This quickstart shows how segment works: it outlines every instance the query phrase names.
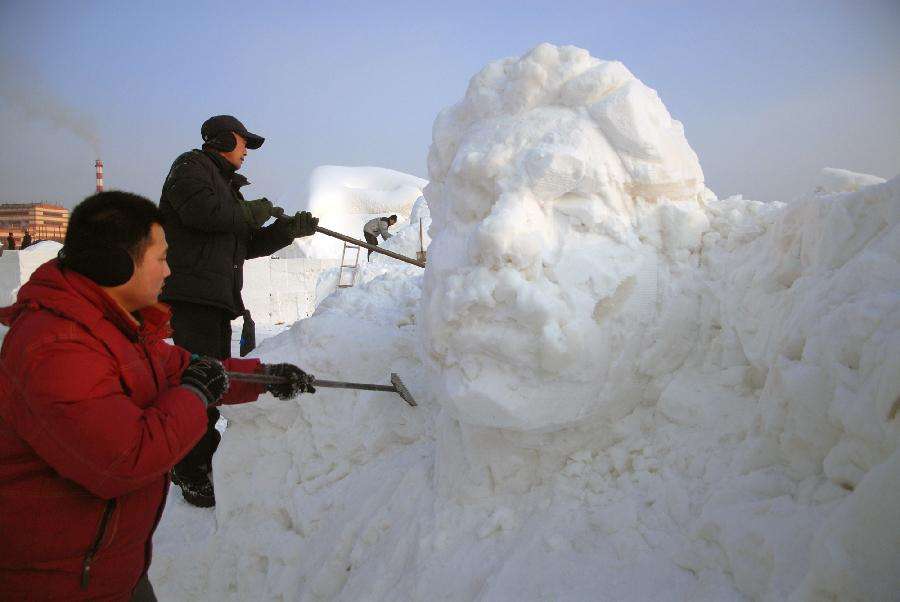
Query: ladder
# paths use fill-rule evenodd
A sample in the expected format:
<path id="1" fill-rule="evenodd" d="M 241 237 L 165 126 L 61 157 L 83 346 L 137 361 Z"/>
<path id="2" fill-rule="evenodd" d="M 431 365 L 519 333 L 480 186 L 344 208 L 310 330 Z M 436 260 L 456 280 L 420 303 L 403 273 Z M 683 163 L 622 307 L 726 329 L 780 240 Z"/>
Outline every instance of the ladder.
<path id="1" fill-rule="evenodd" d="M 358 271 L 359 263 L 360 247 L 355 245 L 344 242 L 338 281 L 337 286 L 341 288 L 345 288 L 354 286 Z M 357 251 L 353 263 L 346 263 L 349 256 L 348 249 Z M 346 268 L 350 280 L 345 283 L 344 272 Z"/>

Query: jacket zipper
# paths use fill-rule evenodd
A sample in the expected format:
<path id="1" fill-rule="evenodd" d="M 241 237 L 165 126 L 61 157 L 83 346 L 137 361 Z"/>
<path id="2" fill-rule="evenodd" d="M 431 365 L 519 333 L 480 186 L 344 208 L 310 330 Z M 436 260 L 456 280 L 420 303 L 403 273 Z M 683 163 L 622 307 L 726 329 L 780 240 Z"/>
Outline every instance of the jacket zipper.
<path id="1" fill-rule="evenodd" d="M 94 557 L 100 547 L 110 519 L 116 507 L 116 498 L 108 501 L 101 519 L 97 534 L 93 543 L 84 557 L 81 578 L 81 589 L 87 589 L 90 577 L 91 564 Z"/>

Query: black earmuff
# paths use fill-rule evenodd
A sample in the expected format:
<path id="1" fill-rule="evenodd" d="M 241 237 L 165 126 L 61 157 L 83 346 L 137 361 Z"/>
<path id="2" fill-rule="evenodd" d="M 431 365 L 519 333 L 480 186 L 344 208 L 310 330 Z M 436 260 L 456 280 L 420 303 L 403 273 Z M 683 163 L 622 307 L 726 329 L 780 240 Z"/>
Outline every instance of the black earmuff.
<path id="1" fill-rule="evenodd" d="M 58 253 L 58 258 L 61 266 L 83 275 L 101 286 L 108 287 L 118 286 L 127 283 L 134 273 L 134 263 L 128 252 L 123 249 L 104 245 L 90 245 L 82 248 L 76 248 L 70 249 L 64 246 Z"/>
<path id="2" fill-rule="evenodd" d="M 224 152 L 231 152 L 236 146 L 236 139 L 233 133 L 229 131 L 222 131 L 210 137 L 208 140 L 205 140 L 205 145 L 217 150 Z"/>

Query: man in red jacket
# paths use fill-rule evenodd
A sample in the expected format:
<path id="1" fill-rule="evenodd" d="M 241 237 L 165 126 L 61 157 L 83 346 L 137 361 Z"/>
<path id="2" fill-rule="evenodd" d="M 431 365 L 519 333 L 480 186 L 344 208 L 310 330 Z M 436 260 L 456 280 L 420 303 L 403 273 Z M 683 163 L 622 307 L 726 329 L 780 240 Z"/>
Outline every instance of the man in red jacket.
<path id="1" fill-rule="evenodd" d="M 90 197 L 73 210 L 61 256 L 41 266 L 19 291 L 17 304 L 0 310 L 0 322 L 11 326 L 0 351 L 0 599 L 121 600 L 156 600 L 146 575 L 151 560 L 151 539 L 165 504 L 171 468 L 194 446 L 206 430 L 206 408 L 212 404 L 253 402 L 265 389 L 258 384 L 229 383 L 226 371 L 262 372 L 290 377 L 289 384 L 267 386 L 268 391 L 285 400 L 312 389 L 310 377 L 291 364 L 261 365 L 258 360 L 200 358 L 163 341 L 169 334 L 169 309 L 156 301 L 169 270 L 166 260 L 166 243 L 158 208 L 146 198 L 122 192 L 105 192 Z"/>

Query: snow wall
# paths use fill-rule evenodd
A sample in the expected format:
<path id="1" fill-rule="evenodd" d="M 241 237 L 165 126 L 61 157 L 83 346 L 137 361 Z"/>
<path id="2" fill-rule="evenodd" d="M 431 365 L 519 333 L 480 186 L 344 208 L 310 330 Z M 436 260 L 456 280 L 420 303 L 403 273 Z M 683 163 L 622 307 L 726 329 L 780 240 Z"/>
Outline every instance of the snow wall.
<path id="1" fill-rule="evenodd" d="M 271 256 L 247 260 L 244 265 L 244 285 L 242 296 L 246 308 L 250 310 L 254 321 L 260 323 L 292 323 L 312 314 L 316 306 L 316 287 L 320 274 L 324 271 L 338 264 L 340 260 L 296 257 L 282 258 L 278 252 Z"/>
<path id="2" fill-rule="evenodd" d="M 390 371 L 401 374 L 420 406 L 412 409 L 391 394 L 324 390 L 289 403 L 271 399 L 223 409 L 230 421 L 214 465 L 218 502 L 215 528 L 191 538 L 174 512 L 163 518 L 151 577 L 161 597 L 176 599 L 405 600 L 589 599 L 612 600 L 890 600 L 900 591 L 900 505 L 897 403 L 900 386 L 900 177 L 880 184 L 859 174 L 826 174 L 818 192 L 788 204 L 716 198 L 705 189 L 696 156 L 658 98 L 618 63 L 599 61 L 578 48 L 542 45 L 520 58 L 492 62 L 473 78 L 464 99 L 437 117 L 429 160 L 431 237 L 427 270 L 404 265 L 365 266 L 359 285 L 325 297 L 313 316 L 259 347 L 265 361 L 293 361 L 322 378 L 385 382 Z"/>
<path id="3" fill-rule="evenodd" d="M 319 259 L 290 256 L 290 246 L 287 257 L 282 258 L 280 250 L 271 256 L 245 261 L 243 298 L 255 321 L 263 323 L 291 323 L 311 315 L 316 305 L 316 286 L 321 274 L 339 263 L 336 259 Z M 3 306 L 14 303 L 20 287 L 40 265 L 56 257 L 62 244 L 51 241 L 43 241 L 20 251 L 4 251 L 0 257 L 0 290 L 3 294 Z"/>
<path id="4" fill-rule="evenodd" d="M 62 244 L 52 241 L 41 241 L 23 250 L 4 250 L 0 258 L 0 292 L 4 293 L 0 301 L 3 307 L 15 302 L 20 286 L 29 279 L 32 273 L 42 264 L 56 257 Z"/>

